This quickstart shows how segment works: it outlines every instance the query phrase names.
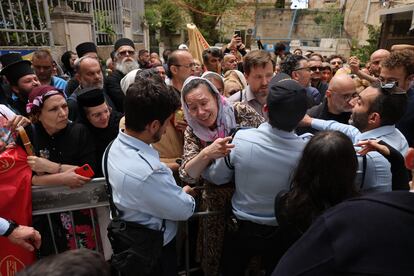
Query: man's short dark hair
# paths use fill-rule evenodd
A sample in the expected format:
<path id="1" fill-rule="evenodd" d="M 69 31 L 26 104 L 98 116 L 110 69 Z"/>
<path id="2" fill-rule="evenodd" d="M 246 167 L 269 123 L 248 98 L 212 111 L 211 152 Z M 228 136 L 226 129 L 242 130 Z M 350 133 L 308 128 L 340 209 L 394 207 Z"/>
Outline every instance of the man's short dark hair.
<path id="1" fill-rule="evenodd" d="M 292 76 L 292 72 L 296 69 L 298 69 L 300 61 L 302 60 L 306 60 L 308 59 L 302 56 L 289 54 L 286 58 L 281 64 L 280 66 L 281 72 L 282 72 L 289 75 L 290 76 Z"/>
<path id="2" fill-rule="evenodd" d="M 280 42 L 279 42 L 275 44 L 274 52 L 276 55 L 280 52 L 282 51 L 283 53 L 286 49 L 286 45 Z"/>
<path id="3" fill-rule="evenodd" d="M 100 253 L 88 249 L 82 248 L 83 249 L 69 250 L 60 254 L 47 257 L 38 261 L 24 270 L 19 272 L 17 275 L 22 276 L 45 276 L 43 275 L 58 276 L 72 275 L 83 276 L 110 276 L 110 270 L 108 265 Z"/>
<path id="4" fill-rule="evenodd" d="M 310 54 L 310 56 L 309 60 L 317 60 L 313 57 L 317 56 L 320 60 L 322 62 L 324 62 L 324 59 L 322 55 L 318 53 L 312 52 L 314 53 Z"/>
<path id="5" fill-rule="evenodd" d="M 172 52 L 172 50 L 170 49 L 165 49 L 162 54 L 164 61 L 164 63 L 167 63 L 169 58 L 169 56 Z"/>
<path id="6" fill-rule="evenodd" d="M 223 54 L 221 50 L 217 48 L 207 48 L 209 49 L 205 49 L 202 53 L 203 62 L 204 64 L 208 63 L 208 59 L 210 55 L 214 57 L 219 58 L 221 61 L 223 58 Z"/>
<path id="7" fill-rule="evenodd" d="M 149 53 L 149 51 L 145 49 L 141 49 L 140 51 L 139 49 L 138 55 L 139 57 L 145 54 L 145 53 Z"/>
<path id="8" fill-rule="evenodd" d="M 173 89 L 153 78 L 148 79 L 142 78 L 136 78 L 134 83 L 128 88 L 124 102 L 125 120 L 125 124 L 126 128 L 135 131 L 140 132 L 144 131 L 147 125 L 156 120 L 163 124 L 170 115 L 177 110 L 180 105 L 179 97 Z"/>
<path id="9" fill-rule="evenodd" d="M 368 110 L 368 114 L 375 112 L 380 113 L 381 122 L 381 126 L 389 125 L 393 125 L 397 123 L 402 117 L 405 113 L 407 106 L 407 95 L 404 91 L 397 87 L 389 88 L 384 88 L 378 83 L 372 83 L 371 87 L 375 88 L 379 91 L 379 95 L 374 99 L 370 106 Z"/>
<path id="10" fill-rule="evenodd" d="M 243 70 L 246 75 L 250 74 L 251 69 L 255 67 L 260 67 L 264 68 L 267 64 L 271 63 L 274 67 L 274 64 L 271 56 L 269 52 L 262 50 L 254 50 L 245 55 L 243 65 Z"/>
<path id="11" fill-rule="evenodd" d="M 325 60 L 330 63 L 330 61 L 337 58 L 341 59 L 343 63 L 346 63 L 346 60 L 342 55 L 334 54 L 332 55 L 331 55 L 327 58 Z"/>
<path id="12" fill-rule="evenodd" d="M 391 69 L 395 68 L 402 67 L 405 69 L 406 73 L 406 77 L 410 75 L 414 74 L 414 51 L 407 49 L 400 51 L 392 52 L 391 55 L 382 62 L 381 66 L 387 68 Z"/>

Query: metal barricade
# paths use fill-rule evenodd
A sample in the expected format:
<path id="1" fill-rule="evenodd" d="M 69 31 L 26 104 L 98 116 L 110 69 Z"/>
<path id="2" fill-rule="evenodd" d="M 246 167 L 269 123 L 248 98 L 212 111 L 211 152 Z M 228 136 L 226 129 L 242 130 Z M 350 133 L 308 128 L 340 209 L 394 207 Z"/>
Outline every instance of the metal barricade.
<path id="1" fill-rule="evenodd" d="M 96 245 L 96 250 L 104 253 L 107 260 L 111 254 L 109 243 L 106 236 L 106 231 L 107 223 L 99 223 L 99 228 L 98 230 L 94 222 L 96 218 L 94 210 L 98 208 L 103 207 L 107 209 L 107 222 L 109 222 L 109 204 L 105 189 L 105 178 L 95 178 L 89 183 L 80 188 L 75 189 L 71 189 L 65 186 L 33 186 L 32 191 L 33 215 L 45 215 L 47 216 L 55 253 L 58 253 L 58 250 L 52 228 L 51 214 L 63 212 L 69 212 L 73 230 L 76 226 L 73 217 L 73 211 L 89 209 L 94 233 L 94 237 Z M 179 272 L 179 275 L 191 275 L 191 273 L 202 269 L 199 267 L 190 267 L 190 244 L 189 235 L 187 234 L 185 238 L 185 253 L 184 270 Z M 189 219 L 195 219 L 206 216 L 222 214 L 222 212 L 216 212 L 207 211 L 203 212 L 197 212 Z M 184 221 L 184 232 L 189 233 L 188 221 Z M 75 241 L 77 240 L 76 231 L 73 231 Z M 96 238 L 101 236 L 102 243 Z M 100 230 L 100 234 L 96 233 Z"/>

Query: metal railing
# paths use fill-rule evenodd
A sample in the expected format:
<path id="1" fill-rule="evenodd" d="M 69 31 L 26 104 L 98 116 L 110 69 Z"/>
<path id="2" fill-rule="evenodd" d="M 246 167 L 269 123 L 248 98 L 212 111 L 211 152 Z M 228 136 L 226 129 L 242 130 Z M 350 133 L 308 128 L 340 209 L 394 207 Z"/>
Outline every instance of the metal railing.
<path id="1" fill-rule="evenodd" d="M 50 0 L 49 2 L 49 6 L 53 8 L 58 7 L 69 7 L 73 12 L 80 13 L 90 13 L 91 11 L 91 0 Z"/>
<path id="2" fill-rule="evenodd" d="M 80 188 L 75 189 L 71 189 L 65 186 L 33 186 L 32 191 L 32 211 L 33 215 L 46 215 L 47 218 L 55 252 L 57 254 L 59 250 L 56 244 L 52 223 L 51 215 L 55 213 L 68 212 L 70 217 L 72 229 L 76 229 L 74 214 L 75 211 L 88 209 L 91 218 L 91 222 L 94 233 L 94 240 L 96 245 L 95 249 L 105 254 L 105 256 L 110 256 L 111 252 L 105 252 L 105 248 L 104 243 L 109 244 L 106 235 L 99 233 L 106 233 L 107 224 L 99 222 L 99 229 L 95 222 L 99 220 L 96 217 L 96 213 L 94 209 L 102 207 L 109 208 L 109 204 L 105 189 L 105 178 L 95 178 L 89 183 Z M 184 270 L 180 271 L 178 275 L 191 275 L 191 273 L 202 269 L 198 266 L 194 267 L 190 267 L 190 245 L 188 221 L 183 222 L 184 232 L 188 234 L 185 235 L 184 252 Z M 190 219 L 197 219 L 201 217 L 213 215 L 219 215 L 223 212 L 203 211 L 205 212 L 195 212 Z M 76 247 L 79 248 L 75 231 L 73 230 L 72 232 Z"/>
<path id="3" fill-rule="evenodd" d="M 0 0 L 0 46 L 10 45 L 8 46 L 35 45 L 53 45 L 53 39 L 51 31 L 51 27 L 47 0 L 37 0 L 33 1 L 25 0 Z"/>
<path id="4" fill-rule="evenodd" d="M 132 0 L 25 0 L 0 0 L 0 46 L 54 46 L 50 15 L 55 9 L 68 10 L 75 13 L 86 14 L 93 14 L 92 28 L 98 45 L 108 45 L 113 44 L 116 39 L 124 36 L 124 21 L 131 22 L 132 35 L 142 34 L 141 22 L 143 17 L 144 1 Z"/>

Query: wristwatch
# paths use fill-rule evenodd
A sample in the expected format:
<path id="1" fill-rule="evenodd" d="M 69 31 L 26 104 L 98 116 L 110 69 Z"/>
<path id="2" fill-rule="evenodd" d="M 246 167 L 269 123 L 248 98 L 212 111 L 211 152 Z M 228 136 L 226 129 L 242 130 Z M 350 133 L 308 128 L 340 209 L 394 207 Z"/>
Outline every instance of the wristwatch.
<path id="1" fill-rule="evenodd" d="M 19 225 L 14 221 L 12 220 L 8 220 L 9 224 L 10 224 L 8 229 L 3 235 L 4 237 L 8 237 Z"/>

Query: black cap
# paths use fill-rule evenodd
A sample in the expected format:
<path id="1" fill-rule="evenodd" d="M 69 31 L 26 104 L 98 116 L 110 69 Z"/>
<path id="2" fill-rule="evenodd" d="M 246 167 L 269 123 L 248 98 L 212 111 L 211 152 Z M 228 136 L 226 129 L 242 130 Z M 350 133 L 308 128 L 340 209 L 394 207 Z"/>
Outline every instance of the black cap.
<path id="1" fill-rule="evenodd" d="M 0 61 L 3 67 L 0 74 L 6 76 L 7 79 L 12 85 L 16 85 L 19 79 L 24 76 L 31 74 L 35 74 L 31 66 L 31 62 L 27 60 L 23 60 L 21 55 L 18 53 L 11 53 L 0 56 Z"/>
<path id="2" fill-rule="evenodd" d="M 119 39 L 115 42 L 114 47 L 114 51 L 117 51 L 120 47 L 125 45 L 130 46 L 135 49 L 135 45 L 134 45 L 133 41 L 127 38 L 123 38 Z"/>
<path id="3" fill-rule="evenodd" d="M 287 79 L 291 79 L 291 78 L 288 74 L 281 72 L 278 73 L 274 76 L 272 80 L 275 82 L 279 82 L 279 81 Z"/>
<path id="4" fill-rule="evenodd" d="M 92 42 L 85 42 L 76 46 L 76 51 L 79 58 L 80 58 L 86 54 L 86 53 L 91 52 L 97 53 L 97 49 L 96 45 Z"/>
<path id="5" fill-rule="evenodd" d="M 269 93 L 267 99 L 267 104 L 269 111 L 269 121 L 272 126 L 281 129 L 289 131 L 293 130 L 305 115 L 307 110 L 307 101 L 306 90 L 297 81 L 290 79 L 286 79 L 278 80 L 277 78 L 273 78 L 269 84 Z"/>
<path id="6" fill-rule="evenodd" d="M 80 90 L 77 99 L 79 106 L 84 107 L 93 107 L 98 106 L 104 103 L 105 101 L 103 91 L 103 89 L 95 88 L 85 88 Z"/>

